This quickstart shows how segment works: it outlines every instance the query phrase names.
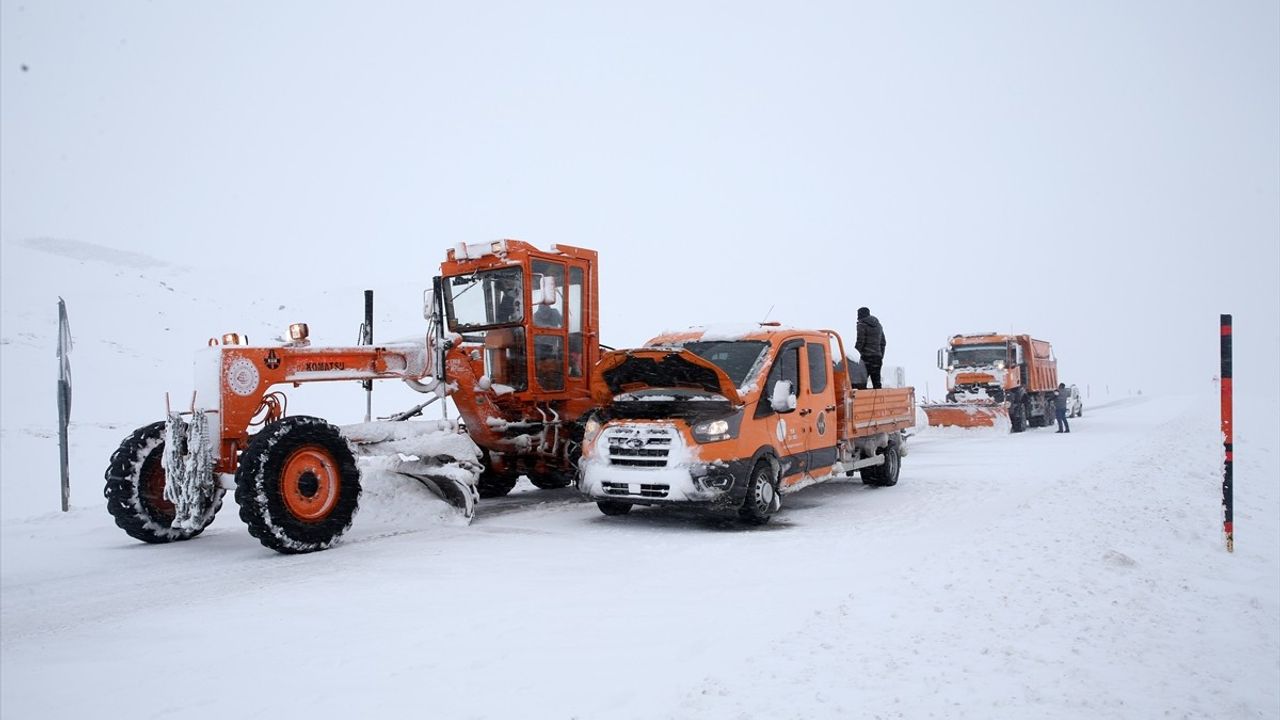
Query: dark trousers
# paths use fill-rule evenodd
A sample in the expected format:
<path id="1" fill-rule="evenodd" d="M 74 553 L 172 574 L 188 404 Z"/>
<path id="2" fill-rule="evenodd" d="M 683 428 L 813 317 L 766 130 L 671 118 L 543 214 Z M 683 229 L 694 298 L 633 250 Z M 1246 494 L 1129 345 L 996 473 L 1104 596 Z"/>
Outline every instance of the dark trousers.
<path id="1" fill-rule="evenodd" d="M 878 389 L 882 387 L 881 373 L 882 363 L 882 359 L 876 358 L 864 358 L 863 361 L 867 371 L 867 375 L 873 388 Z M 866 388 L 865 382 L 862 387 Z"/>
<path id="2" fill-rule="evenodd" d="M 1069 424 L 1067 420 L 1067 412 L 1065 408 L 1055 408 L 1055 412 L 1058 428 L 1058 432 L 1069 432 Z"/>

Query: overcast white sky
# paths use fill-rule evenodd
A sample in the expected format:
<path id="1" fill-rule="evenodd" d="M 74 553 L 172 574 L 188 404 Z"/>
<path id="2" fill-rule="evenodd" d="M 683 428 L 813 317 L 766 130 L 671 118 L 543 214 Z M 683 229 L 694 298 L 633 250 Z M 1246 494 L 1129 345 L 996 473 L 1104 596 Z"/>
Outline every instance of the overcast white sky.
<path id="1" fill-rule="evenodd" d="M 941 385 L 933 352 L 951 333 L 988 329 L 1027 332 L 1055 342 L 1064 381 L 1118 389 L 1166 389 L 1216 373 L 1218 312 L 1235 312 L 1238 338 L 1273 388 L 1280 331 L 1280 8 L 1276 2 L 674 3 L 475 3 L 41 2 L 2 0 L 0 9 L 0 241 L 54 236 L 105 245 L 211 271 L 282 272 L 330 286 L 428 281 L 449 245 L 507 237 L 601 250 L 603 339 L 614 346 L 637 345 L 663 329 L 712 322 L 770 319 L 852 332 L 855 307 L 868 304 L 887 327 L 889 364 L 905 365 L 914 385 Z"/>

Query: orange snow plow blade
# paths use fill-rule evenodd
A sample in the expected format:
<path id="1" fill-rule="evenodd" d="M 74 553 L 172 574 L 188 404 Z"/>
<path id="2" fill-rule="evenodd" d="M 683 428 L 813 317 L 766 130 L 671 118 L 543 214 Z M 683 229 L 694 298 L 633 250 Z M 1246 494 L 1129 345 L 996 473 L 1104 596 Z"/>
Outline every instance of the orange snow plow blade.
<path id="1" fill-rule="evenodd" d="M 986 427 L 994 427 L 998 419 L 1008 420 L 1008 409 L 1002 404 L 939 403 L 920 406 L 926 412 L 929 426 Z"/>

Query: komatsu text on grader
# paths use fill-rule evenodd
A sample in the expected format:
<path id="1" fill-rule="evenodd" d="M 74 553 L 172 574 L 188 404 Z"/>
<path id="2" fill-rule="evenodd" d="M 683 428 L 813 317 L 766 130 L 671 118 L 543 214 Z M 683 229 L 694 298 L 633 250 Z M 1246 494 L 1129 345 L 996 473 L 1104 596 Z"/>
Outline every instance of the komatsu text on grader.
<path id="1" fill-rule="evenodd" d="M 450 249 L 425 306 L 429 326 L 423 342 L 377 345 L 372 343 L 372 309 L 368 294 L 361 346 L 311 347 L 305 323 L 290 326 L 290 342 L 273 346 L 252 346 L 230 332 L 199 353 L 196 363 L 197 388 L 189 408 L 168 411 L 166 419 L 138 429 L 114 452 L 105 475 L 107 507 L 119 527 L 136 539 L 156 543 L 187 540 L 201 533 L 215 517 L 227 489 L 234 489 L 242 520 L 263 545 L 287 554 L 327 549 L 350 527 L 360 498 L 362 467 L 416 478 L 471 518 L 478 498 L 506 495 L 522 473 L 541 488 L 565 487 L 573 483 L 585 419 L 592 408 L 589 373 L 599 355 L 596 251 L 559 245 L 546 252 L 518 240 L 505 240 Z M 285 396 L 275 387 L 313 382 L 354 381 L 365 383 L 395 378 L 431 396 L 426 402 L 383 421 L 337 426 L 317 417 L 287 415 Z M 450 394 L 462 422 L 414 420 L 426 405 Z"/>

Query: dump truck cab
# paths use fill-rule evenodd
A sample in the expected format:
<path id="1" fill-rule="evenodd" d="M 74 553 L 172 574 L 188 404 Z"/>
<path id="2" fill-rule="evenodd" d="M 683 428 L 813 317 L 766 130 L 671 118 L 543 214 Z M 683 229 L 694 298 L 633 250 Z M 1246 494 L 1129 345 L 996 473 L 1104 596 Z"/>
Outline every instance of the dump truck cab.
<path id="1" fill-rule="evenodd" d="M 639 349 L 606 353 L 595 370 L 594 392 L 606 419 L 586 426 L 579 489 L 597 502 L 605 514 L 622 514 L 635 505 L 694 505 L 713 510 L 737 510 L 745 520 L 763 522 L 780 508 L 782 495 L 839 474 L 875 467 L 870 476 L 890 472 L 895 483 L 902 428 L 912 425 L 913 389 L 857 391 L 887 400 L 881 408 L 867 407 L 863 417 L 857 417 L 854 393 L 843 365 L 833 365 L 832 357 L 845 357 L 841 338 L 835 332 L 764 326 L 740 328 L 699 328 L 658 336 Z"/>
<path id="2" fill-rule="evenodd" d="M 1008 391 L 1021 385 L 1020 370 L 1024 362 L 1023 349 L 1009 336 L 983 333 L 975 335 L 958 335 L 951 338 L 948 347 L 938 350 L 938 366 L 947 373 L 947 402 L 960 402 L 968 400 L 990 399 L 995 402 L 1003 402 Z"/>

